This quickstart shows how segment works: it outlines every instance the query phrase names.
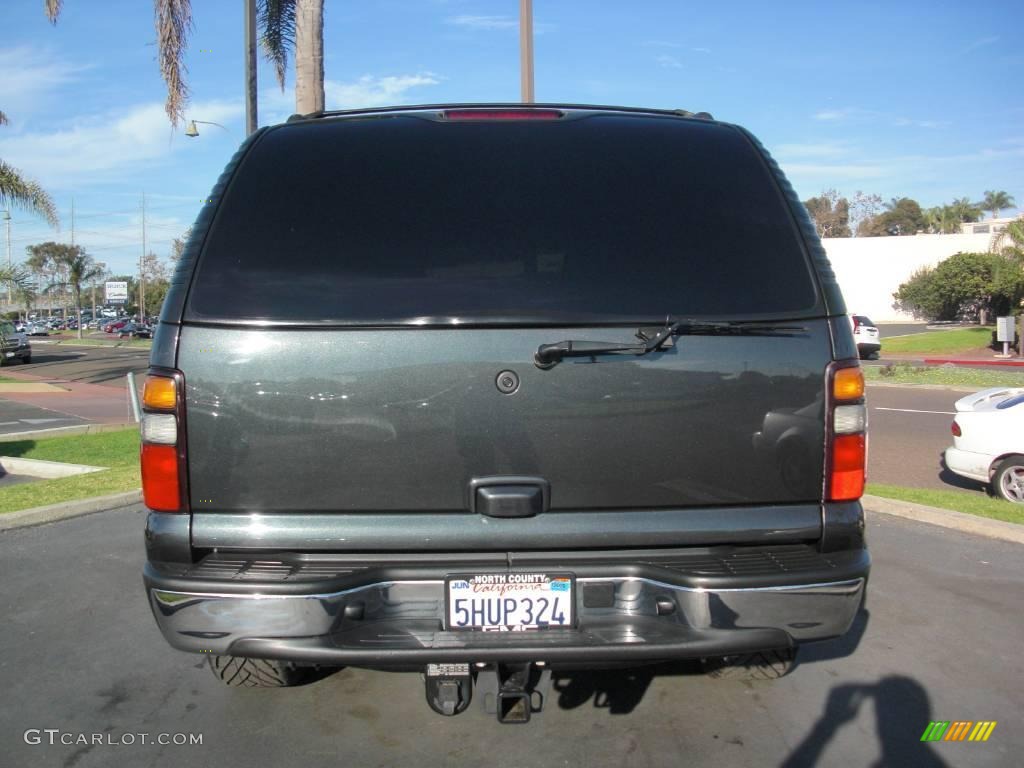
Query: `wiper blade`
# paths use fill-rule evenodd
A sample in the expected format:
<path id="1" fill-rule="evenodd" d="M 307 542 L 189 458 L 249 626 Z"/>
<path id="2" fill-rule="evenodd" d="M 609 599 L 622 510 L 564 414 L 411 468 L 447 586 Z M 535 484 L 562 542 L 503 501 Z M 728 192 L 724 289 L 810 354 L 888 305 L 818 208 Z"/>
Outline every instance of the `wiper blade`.
<path id="1" fill-rule="evenodd" d="M 642 327 L 635 333 L 640 342 L 628 343 L 570 340 L 540 345 L 535 355 L 535 364 L 542 369 L 551 368 L 565 357 L 584 356 L 593 356 L 601 354 L 628 354 L 643 355 L 658 350 L 672 337 L 678 335 L 787 335 L 807 332 L 807 327 L 775 324 L 753 321 L 704 321 L 678 320 L 659 327 Z"/>

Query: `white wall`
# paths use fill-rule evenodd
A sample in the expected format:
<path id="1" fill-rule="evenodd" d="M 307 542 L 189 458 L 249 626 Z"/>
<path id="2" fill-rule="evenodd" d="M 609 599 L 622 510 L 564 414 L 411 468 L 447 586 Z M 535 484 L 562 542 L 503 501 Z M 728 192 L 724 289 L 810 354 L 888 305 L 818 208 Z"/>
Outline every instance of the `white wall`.
<path id="1" fill-rule="evenodd" d="M 914 320 L 913 316 L 895 309 L 892 294 L 918 269 L 924 266 L 934 266 L 946 258 L 959 252 L 985 252 L 989 250 L 991 239 L 988 234 L 950 234 L 946 235 L 927 235 L 822 239 L 823 243 L 842 290 L 849 312 L 866 315 L 876 322 Z"/>

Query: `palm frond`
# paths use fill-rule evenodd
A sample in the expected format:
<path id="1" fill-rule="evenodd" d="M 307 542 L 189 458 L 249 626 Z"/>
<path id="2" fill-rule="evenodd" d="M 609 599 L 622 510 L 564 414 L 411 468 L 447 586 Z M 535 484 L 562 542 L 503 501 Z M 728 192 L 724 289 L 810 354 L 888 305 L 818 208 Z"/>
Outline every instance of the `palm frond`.
<path id="1" fill-rule="evenodd" d="M 0 125 L 4 125 L 8 124 L 8 119 L 5 113 L 1 111 L 0 112 Z"/>
<path id="2" fill-rule="evenodd" d="M 173 125 L 184 119 L 184 107 L 188 100 L 189 92 L 186 80 L 187 70 L 183 62 L 189 34 L 193 30 L 190 0 L 155 0 L 155 22 L 158 41 L 158 58 L 161 74 L 167 86 L 167 99 L 165 105 L 165 110 Z"/>
<path id="3" fill-rule="evenodd" d="M 277 79 L 282 90 L 284 89 L 289 51 L 294 50 L 295 26 L 295 0 L 258 0 L 257 24 L 262 31 L 260 43 L 266 57 L 273 63 Z"/>
<path id="4" fill-rule="evenodd" d="M 46 16 L 51 23 L 55 25 L 57 21 L 62 8 L 63 0 L 44 0 L 44 7 Z"/>
<path id="5" fill-rule="evenodd" d="M 31 275 L 23 268 L 19 266 L 10 267 L 2 266 L 0 269 L 0 285 L 9 285 L 13 288 L 19 291 L 31 290 Z"/>
<path id="6" fill-rule="evenodd" d="M 53 227 L 58 226 L 59 220 L 53 200 L 38 183 L 24 178 L 17 170 L 0 160 L 0 204 L 4 207 L 14 207 L 29 211 L 42 217 Z"/>

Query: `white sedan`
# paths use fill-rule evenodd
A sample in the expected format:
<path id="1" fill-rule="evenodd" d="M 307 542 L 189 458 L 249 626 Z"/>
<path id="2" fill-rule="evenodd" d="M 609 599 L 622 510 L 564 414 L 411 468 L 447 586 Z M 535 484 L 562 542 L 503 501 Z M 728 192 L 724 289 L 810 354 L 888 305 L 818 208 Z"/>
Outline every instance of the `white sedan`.
<path id="1" fill-rule="evenodd" d="M 1024 504 L 1024 387 L 987 389 L 959 399 L 955 405 L 957 412 L 952 425 L 953 446 L 946 449 L 944 456 L 947 468 L 956 474 L 990 484 L 994 493 L 1011 502 Z"/>

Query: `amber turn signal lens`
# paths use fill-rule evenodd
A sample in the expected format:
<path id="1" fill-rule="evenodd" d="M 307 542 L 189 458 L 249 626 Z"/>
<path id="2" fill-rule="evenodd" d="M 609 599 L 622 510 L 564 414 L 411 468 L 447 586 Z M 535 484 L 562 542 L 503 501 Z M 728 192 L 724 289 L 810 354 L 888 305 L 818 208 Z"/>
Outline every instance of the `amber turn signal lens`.
<path id="1" fill-rule="evenodd" d="M 173 378 L 163 376 L 147 375 L 144 383 L 143 394 L 143 406 L 150 409 L 165 410 L 171 410 L 175 408 L 176 402 L 176 386 Z"/>
<path id="2" fill-rule="evenodd" d="M 836 400 L 855 400 L 864 396 L 865 388 L 863 373 L 860 367 L 849 367 L 836 369 L 833 379 L 833 395 Z"/>

